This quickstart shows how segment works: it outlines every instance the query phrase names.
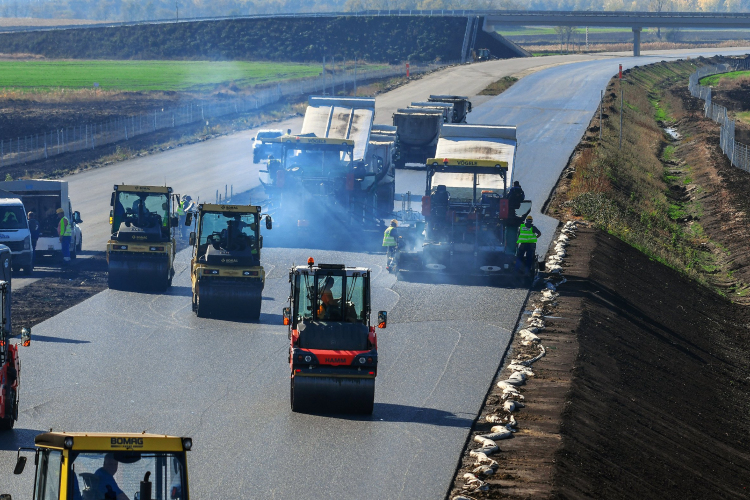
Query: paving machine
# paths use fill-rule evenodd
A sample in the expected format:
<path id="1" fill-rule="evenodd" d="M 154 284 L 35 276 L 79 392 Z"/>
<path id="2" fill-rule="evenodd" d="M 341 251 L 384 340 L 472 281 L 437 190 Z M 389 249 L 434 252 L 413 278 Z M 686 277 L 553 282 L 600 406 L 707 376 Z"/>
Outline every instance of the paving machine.
<path id="1" fill-rule="evenodd" d="M 397 263 L 397 272 L 422 271 L 449 274 L 484 276 L 513 275 L 517 273 L 515 253 L 519 227 L 531 210 L 531 201 L 513 199 L 507 195 L 513 179 L 516 144 L 516 127 L 461 124 L 444 126 L 437 148 L 438 158 L 428 159 L 425 176 L 426 189 L 421 201 L 421 212 L 424 219 L 424 226 L 405 224 L 397 230 L 400 241 Z"/>
<path id="2" fill-rule="evenodd" d="M 260 171 L 259 177 L 267 195 L 279 227 L 306 227 L 318 220 L 334 220 L 340 225 L 379 226 L 392 210 L 394 175 L 392 164 L 395 146 L 383 147 L 395 143 L 395 134 L 372 134 L 374 114 L 374 98 L 352 98 L 310 97 L 301 133 L 292 136 L 291 130 L 282 137 L 262 139 L 264 143 L 281 144 L 281 157 L 270 159 L 266 169 Z"/>
<path id="3" fill-rule="evenodd" d="M 430 95 L 427 101 L 434 102 L 453 103 L 453 116 L 452 123 L 466 123 L 466 115 L 472 111 L 472 104 L 466 96 L 446 95 Z"/>
<path id="4" fill-rule="evenodd" d="M 175 230 L 178 224 L 178 218 L 175 214 L 179 201 L 179 195 L 172 192 L 172 188 L 164 186 L 139 186 L 122 184 L 114 186 L 110 204 L 113 208 L 110 212 L 111 236 L 107 244 L 108 286 L 114 289 L 146 289 L 165 290 L 171 285 L 174 274 L 174 260 L 176 251 L 175 238 Z"/>
<path id="5" fill-rule="evenodd" d="M 283 311 L 284 323 L 289 326 L 290 349 L 289 356 L 291 370 L 290 387 L 291 409 L 296 412 L 342 413 L 348 412 L 372 414 L 378 358 L 376 329 L 370 323 L 370 269 L 336 264 L 317 264 L 310 258 L 307 266 L 295 266 L 290 271 L 289 279 L 291 284 L 290 303 Z M 378 314 L 378 328 L 386 328 L 387 313 L 381 310 Z"/>
<path id="6" fill-rule="evenodd" d="M 489 61 L 493 59 L 490 50 L 486 48 L 481 48 L 472 50 L 473 62 L 480 62 Z"/>
<path id="7" fill-rule="evenodd" d="M 198 317 L 232 317 L 253 320 L 259 320 L 265 276 L 265 271 L 259 263 L 263 240 L 258 227 L 263 216 L 259 206 L 204 204 L 198 206 L 196 217 L 196 232 L 190 234 L 190 245 L 194 248 L 191 262 L 192 306 Z M 266 227 L 269 231 L 272 227 L 272 219 L 265 214 Z M 186 220 L 188 227 L 192 222 L 192 214 L 188 214 Z"/>
<path id="8" fill-rule="evenodd" d="M 12 258 L 10 249 L 4 245 L 0 245 L 0 380 L 0 430 L 8 430 L 12 429 L 18 417 L 20 374 L 19 344 L 11 344 L 10 339 L 12 331 L 11 316 L 11 280 Z M 22 340 L 21 345 L 28 346 L 30 342 L 30 330 L 24 329 L 22 333 Z"/>
<path id="9" fill-rule="evenodd" d="M 33 497 L 38 500 L 104 500 L 128 498 L 142 500 L 189 500 L 187 461 L 187 453 L 192 447 L 192 438 L 140 433 L 110 433 L 48 432 L 35 436 L 35 447 L 19 448 L 14 474 L 22 474 L 27 460 L 25 453 L 33 453 L 36 470 Z M 9 495 L 0 495 L 3 500 L 11 500 Z"/>

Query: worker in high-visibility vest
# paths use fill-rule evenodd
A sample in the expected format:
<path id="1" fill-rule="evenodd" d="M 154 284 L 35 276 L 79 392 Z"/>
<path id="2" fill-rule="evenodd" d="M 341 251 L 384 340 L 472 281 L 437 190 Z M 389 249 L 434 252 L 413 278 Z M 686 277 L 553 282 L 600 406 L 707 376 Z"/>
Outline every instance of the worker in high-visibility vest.
<path id="1" fill-rule="evenodd" d="M 388 227 L 385 231 L 382 246 L 386 247 L 387 255 L 386 269 L 390 271 L 398 248 L 397 229 L 398 224 L 397 220 L 393 219 Z"/>
<path id="2" fill-rule="evenodd" d="M 63 208 L 58 208 L 56 211 L 58 222 L 57 230 L 61 246 L 63 258 L 63 265 L 67 265 L 71 262 L 70 253 L 70 249 L 72 232 L 72 228 L 69 221 L 65 216 Z"/>
<path id="3" fill-rule="evenodd" d="M 536 244 L 538 239 L 541 235 L 541 231 L 537 227 L 533 225 L 533 217 L 529 214 L 524 221 L 526 222 L 519 227 L 517 243 L 516 262 L 516 269 L 521 272 L 522 266 L 527 273 L 531 271 L 536 254 Z"/>

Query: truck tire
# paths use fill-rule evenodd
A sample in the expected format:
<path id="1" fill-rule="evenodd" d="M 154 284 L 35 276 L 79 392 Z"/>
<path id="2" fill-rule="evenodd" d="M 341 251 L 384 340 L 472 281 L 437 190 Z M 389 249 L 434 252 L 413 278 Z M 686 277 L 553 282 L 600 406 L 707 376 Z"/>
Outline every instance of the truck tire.
<path id="1" fill-rule="evenodd" d="M 81 252 L 82 250 L 82 234 L 81 236 L 78 243 L 75 248 L 76 248 L 76 252 Z"/>
<path id="2" fill-rule="evenodd" d="M 27 276 L 31 275 L 33 271 L 34 267 L 33 263 L 31 263 L 23 267 L 23 274 Z"/>

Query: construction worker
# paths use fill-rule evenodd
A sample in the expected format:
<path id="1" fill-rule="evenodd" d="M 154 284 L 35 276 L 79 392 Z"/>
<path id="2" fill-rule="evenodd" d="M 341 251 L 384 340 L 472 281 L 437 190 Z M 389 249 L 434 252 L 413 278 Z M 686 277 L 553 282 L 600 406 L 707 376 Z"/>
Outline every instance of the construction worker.
<path id="1" fill-rule="evenodd" d="M 28 222 L 31 240 L 32 250 L 35 250 L 36 244 L 39 238 L 40 234 L 40 224 L 36 217 L 34 212 L 30 211 L 27 215 Z"/>
<path id="2" fill-rule="evenodd" d="M 179 218 L 179 222 L 180 232 L 182 237 L 187 237 L 189 234 L 189 228 L 185 226 L 186 215 L 192 205 L 192 198 L 188 195 L 183 195 L 182 199 L 178 206 L 177 210 L 177 214 Z"/>
<path id="3" fill-rule="evenodd" d="M 537 239 L 541 236 L 541 232 L 537 227 L 533 225 L 533 217 L 528 215 L 524 223 L 519 228 L 517 243 L 518 244 L 516 256 L 516 269 L 520 272 L 523 265 L 526 273 L 531 272 L 533 261 L 536 256 L 536 247 Z"/>
<path id="4" fill-rule="evenodd" d="M 69 220 L 65 217 L 63 208 L 58 208 L 56 211 L 58 221 L 57 230 L 61 246 L 63 258 L 63 265 L 68 265 L 70 262 L 70 249 L 72 230 Z"/>
<path id="5" fill-rule="evenodd" d="M 390 271 L 391 270 L 392 262 L 395 257 L 398 248 L 397 231 L 398 221 L 394 219 L 390 222 L 389 227 L 385 231 L 382 246 L 386 247 L 387 254 L 386 269 Z"/>
<path id="6" fill-rule="evenodd" d="M 525 198 L 525 194 L 523 190 L 520 185 L 519 181 L 514 181 L 513 185 L 508 193 L 508 199 L 509 207 L 512 211 L 518 209 Z"/>

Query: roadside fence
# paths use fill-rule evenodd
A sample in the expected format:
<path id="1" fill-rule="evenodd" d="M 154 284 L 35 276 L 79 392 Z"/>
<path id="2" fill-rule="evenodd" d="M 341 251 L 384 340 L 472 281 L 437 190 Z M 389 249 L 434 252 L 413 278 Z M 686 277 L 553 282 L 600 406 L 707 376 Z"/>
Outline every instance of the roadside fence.
<path id="1" fill-rule="evenodd" d="M 340 90 L 355 89 L 358 83 L 408 74 L 415 75 L 435 70 L 456 62 L 442 62 L 425 64 L 412 64 L 406 67 L 400 65 L 374 69 L 364 70 L 355 67 L 333 73 L 323 72 L 321 76 L 285 82 L 266 87 L 246 96 L 229 99 L 197 101 L 171 108 L 162 108 L 133 116 L 114 118 L 105 122 L 91 123 L 80 123 L 70 127 L 42 132 L 21 137 L 0 139 L 0 167 L 30 162 L 69 152 L 93 149 L 100 146 L 129 140 L 135 137 L 161 130 L 201 122 L 209 123 L 212 118 L 230 115 L 247 113 L 277 102 L 287 97 L 318 93 L 333 95 Z"/>
<path id="2" fill-rule="evenodd" d="M 693 97 L 697 97 L 705 101 L 704 108 L 705 116 L 720 124 L 720 146 L 723 152 L 734 166 L 750 172 L 750 154 L 748 145 L 735 141 L 735 120 L 731 119 L 726 108 L 712 101 L 712 89 L 699 83 L 702 78 L 717 74 L 750 69 L 750 60 L 744 59 L 727 63 L 701 67 L 689 77 L 689 91 Z"/>

